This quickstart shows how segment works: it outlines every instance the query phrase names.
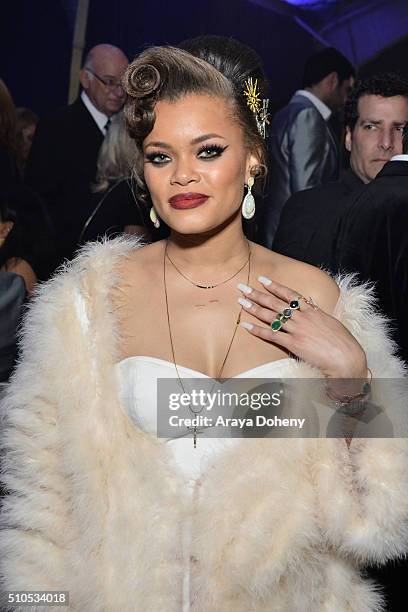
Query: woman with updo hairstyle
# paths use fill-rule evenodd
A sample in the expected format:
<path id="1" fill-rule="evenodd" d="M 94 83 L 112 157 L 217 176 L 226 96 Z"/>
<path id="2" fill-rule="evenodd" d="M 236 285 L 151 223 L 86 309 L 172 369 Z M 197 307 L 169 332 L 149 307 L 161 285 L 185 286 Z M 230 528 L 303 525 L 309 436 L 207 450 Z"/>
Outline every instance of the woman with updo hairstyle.
<path id="1" fill-rule="evenodd" d="M 332 278 L 323 271 L 267 250 L 246 238 L 241 218 L 252 219 L 265 171 L 269 94 L 259 58 L 243 44 L 228 38 L 206 37 L 175 47 L 148 47 L 128 66 L 123 77 L 127 126 L 137 148 L 133 171 L 139 199 L 145 203 L 154 227 L 169 226 L 169 238 L 146 244 L 137 238 L 121 238 L 88 245 L 49 282 L 41 286 L 26 318 L 22 336 L 22 355 L 4 402 L 2 485 L 9 491 L 1 512 L 0 573 L 2 591 L 37 591 L 69 593 L 69 608 L 78 612 L 272 612 L 380 612 L 382 598 L 376 585 L 364 579 L 362 569 L 371 561 L 379 564 L 408 551 L 408 493 L 407 446 L 398 427 L 405 423 L 403 394 L 397 384 L 406 371 L 389 336 L 386 319 L 377 311 L 371 287 L 355 284 L 351 277 Z M 379 376 L 393 384 L 382 385 Z M 15 601 L 4 608 L 16 609 Z"/>

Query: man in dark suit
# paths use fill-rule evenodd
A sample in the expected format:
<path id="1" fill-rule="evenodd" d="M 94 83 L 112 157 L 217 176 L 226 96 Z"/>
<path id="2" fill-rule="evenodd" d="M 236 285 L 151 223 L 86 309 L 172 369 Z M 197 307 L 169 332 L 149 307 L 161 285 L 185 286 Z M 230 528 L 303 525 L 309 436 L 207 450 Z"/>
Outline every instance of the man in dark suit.
<path id="1" fill-rule="evenodd" d="M 295 194 L 285 205 L 272 248 L 278 252 L 313 265 L 331 268 L 334 246 L 340 221 L 347 208 L 365 186 L 372 181 L 388 160 L 402 151 L 402 131 L 408 119 L 408 82 L 396 75 L 386 74 L 361 80 L 350 93 L 346 105 L 345 113 L 346 135 L 346 147 L 350 154 L 350 169 L 343 174 L 339 181 L 327 184 Z"/>
<path id="2" fill-rule="evenodd" d="M 333 111 L 337 111 L 343 107 L 348 91 L 353 83 L 355 71 L 350 62 L 334 48 L 327 48 L 312 56 L 306 64 L 304 72 L 303 89 L 297 91 L 288 104 L 276 114 L 272 123 L 270 139 L 270 148 L 271 156 L 269 186 L 270 204 L 265 210 L 260 226 L 260 242 L 270 249 L 281 211 L 289 197 L 297 192 L 338 178 L 339 166 L 338 146 L 336 138 L 329 125 L 329 120 Z"/>
<path id="3" fill-rule="evenodd" d="M 80 74 L 80 79 L 83 90 L 79 98 L 72 104 L 62 109 L 53 116 L 40 121 L 32 146 L 26 170 L 26 183 L 42 197 L 53 225 L 58 249 L 58 262 L 73 255 L 82 225 L 88 213 L 90 185 L 95 178 L 97 157 L 99 149 L 107 130 L 111 117 L 122 108 L 125 97 L 120 81 L 123 72 L 128 64 L 128 60 L 121 50 L 111 45 L 103 44 L 90 49 Z"/>
<path id="4" fill-rule="evenodd" d="M 403 147 L 404 154 L 394 156 L 383 168 L 378 175 L 349 206 L 341 221 L 334 253 L 334 268 L 358 272 L 362 279 L 375 281 L 376 289 L 381 309 L 392 321 L 395 339 L 400 348 L 401 355 L 408 363 L 408 328 L 407 307 L 408 283 L 408 123 L 404 130 Z"/>

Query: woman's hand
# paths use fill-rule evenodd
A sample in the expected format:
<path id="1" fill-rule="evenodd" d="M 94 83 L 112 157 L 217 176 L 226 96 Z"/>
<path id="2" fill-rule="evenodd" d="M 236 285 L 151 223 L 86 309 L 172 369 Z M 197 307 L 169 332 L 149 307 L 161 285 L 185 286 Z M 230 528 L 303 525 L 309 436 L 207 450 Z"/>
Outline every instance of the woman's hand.
<path id="1" fill-rule="evenodd" d="M 317 368 L 328 378 L 354 378 L 365 379 L 367 375 L 367 365 L 365 353 L 361 346 L 349 331 L 344 327 L 340 321 L 305 300 L 299 293 L 265 277 L 257 278 L 263 284 L 268 294 L 239 284 L 238 287 L 245 297 L 238 299 L 245 310 L 262 322 L 268 324 L 268 327 L 246 322 L 239 323 L 252 334 L 282 347 L 302 360 Z M 291 315 L 278 331 L 274 332 L 271 327 L 271 323 L 275 320 L 277 315 L 289 307 L 289 302 L 299 299 L 299 309 L 291 310 Z"/>

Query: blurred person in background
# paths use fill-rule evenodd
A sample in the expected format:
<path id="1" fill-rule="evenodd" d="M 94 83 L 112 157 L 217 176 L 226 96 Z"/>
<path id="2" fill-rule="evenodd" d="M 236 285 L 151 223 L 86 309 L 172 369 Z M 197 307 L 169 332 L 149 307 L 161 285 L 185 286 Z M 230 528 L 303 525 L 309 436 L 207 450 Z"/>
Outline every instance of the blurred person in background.
<path id="1" fill-rule="evenodd" d="M 17 212 L 3 196 L 0 200 L 0 270 L 6 272 L 12 272 L 21 276 L 24 280 L 27 293 L 30 296 L 37 281 L 37 277 L 31 265 L 25 258 L 25 253 L 28 249 L 28 244 L 29 240 L 23 229 L 21 222 L 19 222 Z"/>
<path id="2" fill-rule="evenodd" d="M 129 61 L 121 50 L 111 45 L 101 44 L 92 48 L 87 55 L 80 76 L 82 91 L 75 103 L 61 109 L 52 116 L 40 121 L 34 139 L 27 165 L 25 178 L 28 185 L 41 196 L 51 220 L 58 247 L 57 263 L 71 257 L 75 251 L 84 220 L 84 212 L 89 206 L 91 184 L 95 179 L 98 153 L 109 126 L 112 117 L 121 110 L 125 98 L 121 83 L 121 76 Z"/>
<path id="3" fill-rule="evenodd" d="M 334 265 L 339 269 L 358 273 L 362 281 L 374 281 L 381 308 L 393 322 L 393 336 L 400 349 L 401 356 L 408 362 L 408 323 L 406 315 L 408 288 L 408 238 L 407 234 L 408 220 L 408 122 L 404 129 L 403 152 L 394 156 L 384 166 L 373 181 L 356 197 L 342 217 L 334 250 Z"/>
<path id="4" fill-rule="evenodd" d="M 17 183 L 19 182 L 19 173 L 17 160 L 18 154 L 16 131 L 16 111 L 12 97 L 4 81 L 0 79 L 0 192 L 5 193 Z"/>
<path id="5" fill-rule="evenodd" d="M 16 332 L 22 313 L 22 306 L 27 295 L 31 294 L 37 280 L 35 273 L 30 265 L 22 256 L 25 250 L 23 235 L 21 226 L 17 221 L 17 212 L 6 200 L 4 194 L 0 192 L 0 384 L 7 381 L 14 365 L 17 354 Z"/>
<path id="6" fill-rule="evenodd" d="M 22 176 L 24 175 L 25 167 L 29 154 L 39 119 L 37 115 L 30 109 L 22 107 L 16 108 L 16 139 L 18 159 L 19 169 Z"/>
<path id="7" fill-rule="evenodd" d="M 104 236 L 113 237 L 120 233 L 134 234 L 150 238 L 150 233 L 147 228 L 150 223 L 144 208 L 137 201 L 134 195 L 132 185 L 132 167 L 136 153 L 134 141 L 128 135 L 124 118 L 122 111 L 113 117 L 107 134 L 104 140 L 98 155 L 96 181 L 91 187 L 92 191 L 90 202 L 91 209 L 84 223 L 78 239 L 78 244 Z"/>
<path id="8" fill-rule="evenodd" d="M 345 119 L 346 135 L 345 146 L 350 155 L 350 168 L 343 172 L 338 181 L 330 182 L 318 187 L 298 192 L 284 206 L 273 244 L 273 250 L 287 256 L 317 266 L 324 267 L 336 272 L 337 268 L 332 266 L 333 251 L 341 218 L 346 214 L 351 201 L 354 201 L 367 184 L 371 182 L 393 156 L 402 153 L 402 131 L 408 119 L 408 81 L 401 76 L 390 73 L 384 73 L 360 80 L 349 94 L 345 109 Z"/>
<path id="9" fill-rule="evenodd" d="M 56 267 L 56 257 L 50 220 L 41 198 L 23 183 L 24 160 L 29 148 L 30 140 L 35 125 L 36 115 L 27 109 L 16 110 L 11 95 L 4 82 L 0 80 L 0 182 L 1 214 L 3 222 L 15 224 L 13 229 L 3 223 L 0 238 L 3 242 L 7 237 L 7 242 L 1 252 L 2 265 L 5 265 L 5 253 L 11 249 L 13 261 L 6 265 L 13 266 L 19 261 L 19 269 L 25 272 L 29 294 L 36 279 L 45 280 Z M 4 214 L 12 216 L 4 218 Z"/>
<path id="10" fill-rule="evenodd" d="M 266 203 L 259 231 L 259 242 L 271 249 L 281 212 L 290 196 L 297 192 L 339 178 L 339 156 L 337 139 L 330 126 L 331 115 L 342 110 L 349 90 L 353 84 L 356 72 L 354 68 L 347 58 L 334 48 L 326 48 L 310 57 L 305 65 L 302 89 L 296 91 L 289 104 L 277 113 L 272 121 L 270 143 L 271 157 L 269 187 L 270 200 Z"/>
<path id="11" fill-rule="evenodd" d="M 7 382 L 11 373 L 17 357 L 17 329 L 21 319 L 22 309 L 26 295 L 26 288 L 24 280 L 19 274 L 0 270 L 0 401 L 2 394 L 2 384 Z M 0 488 L 0 494 L 4 494 L 1 486 Z"/>

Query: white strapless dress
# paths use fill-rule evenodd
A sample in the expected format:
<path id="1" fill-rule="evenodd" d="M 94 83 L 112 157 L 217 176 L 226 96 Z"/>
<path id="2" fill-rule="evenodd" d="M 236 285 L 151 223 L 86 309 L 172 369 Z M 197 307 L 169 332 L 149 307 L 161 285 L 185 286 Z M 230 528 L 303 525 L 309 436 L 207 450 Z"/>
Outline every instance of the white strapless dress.
<path id="1" fill-rule="evenodd" d="M 132 356 L 121 361 L 116 365 L 122 406 L 129 418 L 137 428 L 153 435 L 157 435 L 157 378 L 177 378 L 177 373 L 173 363 L 157 358 L 145 356 Z M 217 456 L 232 445 L 242 442 L 243 438 L 214 438 L 198 437 L 196 449 L 194 448 L 191 433 L 186 437 L 166 439 L 173 453 L 176 464 L 185 483 L 186 489 L 191 499 L 202 472 L 215 466 Z M 266 363 L 239 374 L 236 378 L 288 378 L 293 376 L 292 369 L 297 362 L 292 358 L 285 358 L 274 362 Z M 192 523 L 186 524 L 183 536 L 183 555 L 185 566 L 183 589 L 183 603 L 182 612 L 188 612 L 190 608 L 190 560 L 189 543 Z M 190 378 L 208 379 L 211 388 L 213 379 L 202 373 L 183 366 L 177 365 L 179 372 L 183 379 Z"/>

